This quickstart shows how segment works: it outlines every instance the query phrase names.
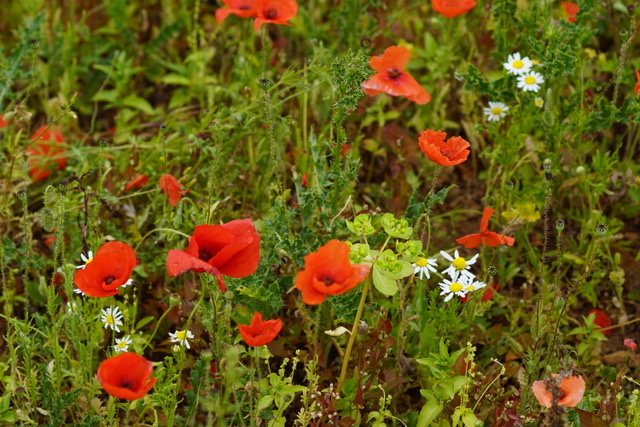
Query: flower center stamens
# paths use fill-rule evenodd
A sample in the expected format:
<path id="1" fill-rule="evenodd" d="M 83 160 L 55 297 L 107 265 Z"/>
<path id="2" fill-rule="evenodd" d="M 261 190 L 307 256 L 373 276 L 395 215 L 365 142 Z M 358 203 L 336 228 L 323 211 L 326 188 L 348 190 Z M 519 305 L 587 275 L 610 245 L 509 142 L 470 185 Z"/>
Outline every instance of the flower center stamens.
<path id="1" fill-rule="evenodd" d="M 535 77 L 531 76 L 527 76 L 524 80 L 526 84 L 531 85 L 536 83 L 536 81 Z"/>
<path id="2" fill-rule="evenodd" d="M 450 285 L 450 291 L 455 293 L 461 291 L 463 288 L 462 284 L 459 283 L 459 282 L 455 282 Z"/>
<path id="3" fill-rule="evenodd" d="M 106 323 L 113 325 L 115 322 L 115 320 L 113 316 L 111 315 L 107 315 L 105 319 Z"/>
<path id="4" fill-rule="evenodd" d="M 265 12 L 265 16 L 267 19 L 272 20 L 276 19 L 278 14 L 276 9 L 267 9 Z"/>
<path id="5" fill-rule="evenodd" d="M 116 278 L 114 275 L 109 275 L 104 278 L 104 283 L 108 285 L 112 283 Z"/>
<path id="6" fill-rule="evenodd" d="M 176 337 L 181 341 L 186 339 L 186 331 L 182 330 L 177 332 Z"/>
<path id="7" fill-rule="evenodd" d="M 465 269 L 466 265 L 466 262 L 464 258 L 460 257 L 457 257 L 452 263 L 453 267 L 458 270 L 462 270 Z"/>
<path id="8" fill-rule="evenodd" d="M 500 115 L 502 112 L 502 108 L 496 107 L 495 107 L 491 110 L 491 114 L 494 115 Z"/>
<path id="9" fill-rule="evenodd" d="M 425 258 L 420 258 L 417 262 L 416 260 L 416 265 L 420 267 L 425 267 L 427 264 L 427 259 Z"/>
<path id="10" fill-rule="evenodd" d="M 514 61 L 512 65 L 513 65 L 514 68 L 520 69 L 524 67 L 524 62 L 520 60 L 515 60 L 517 61 Z"/>
<path id="11" fill-rule="evenodd" d="M 397 69 L 393 69 L 388 72 L 388 76 L 393 79 L 395 79 L 399 77 L 402 73 L 402 72 Z"/>

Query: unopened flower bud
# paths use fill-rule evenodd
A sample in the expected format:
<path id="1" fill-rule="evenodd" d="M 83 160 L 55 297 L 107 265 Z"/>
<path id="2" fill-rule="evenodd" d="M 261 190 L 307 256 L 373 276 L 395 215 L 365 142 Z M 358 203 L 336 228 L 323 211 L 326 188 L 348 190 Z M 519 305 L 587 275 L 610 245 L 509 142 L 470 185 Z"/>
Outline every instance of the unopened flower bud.
<path id="1" fill-rule="evenodd" d="M 558 231 L 560 231 L 564 230 L 565 224 L 565 223 L 564 219 L 558 219 L 556 222 L 556 230 Z"/>

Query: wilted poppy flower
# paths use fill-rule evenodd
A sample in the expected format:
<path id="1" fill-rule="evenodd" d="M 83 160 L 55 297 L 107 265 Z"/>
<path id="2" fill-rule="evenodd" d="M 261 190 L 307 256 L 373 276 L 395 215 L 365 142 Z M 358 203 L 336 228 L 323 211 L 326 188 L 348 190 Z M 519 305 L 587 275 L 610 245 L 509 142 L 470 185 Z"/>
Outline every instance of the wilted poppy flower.
<path id="1" fill-rule="evenodd" d="M 466 161 L 470 152 L 468 148 L 470 145 L 467 141 L 460 137 L 455 136 L 450 138 L 445 142 L 446 132 L 434 131 L 429 129 L 421 133 L 419 140 L 419 144 L 422 151 L 425 154 L 433 161 L 442 166 L 448 166 L 457 165 Z"/>
<path id="2" fill-rule="evenodd" d="M 271 23 L 292 26 L 286 21 L 288 21 L 297 15 L 298 7 L 296 0 L 256 0 L 255 4 L 256 10 L 256 18 L 254 21 L 254 28 L 257 32 L 264 23 Z"/>
<path id="3" fill-rule="evenodd" d="M 0 129 L 8 126 L 10 122 L 8 121 L 3 120 L 3 115 L 0 115 Z"/>
<path id="4" fill-rule="evenodd" d="M 636 75 L 637 83 L 634 87 L 634 91 L 635 95 L 640 95 L 640 72 L 637 70 L 635 70 Z"/>
<path id="5" fill-rule="evenodd" d="M 634 351 L 639 347 L 633 339 L 626 338 L 628 339 L 624 339 L 623 342 L 624 346 Z"/>
<path id="6" fill-rule="evenodd" d="M 186 250 L 170 250 L 167 257 L 167 269 L 170 276 L 174 277 L 189 270 L 199 273 L 205 272 L 216 276 L 221 291 L 226 291 L 226 287 L 222 278 L 221 274 L 231 277 L 238 278 L 246 277 L 256 271 L 260 258 L 260 237 L 250 219 L 234 220 L 221 225 L 201 225 L 196 227 L 193 234 L 189 239 L 189 244 Z"/>
<path id="7" fill-rule="evenodd" d="M 266 321 L 262 320 L 262 314 L 254 311 L 254 315 L 249 325 L 238 325 L 240 333 L 244 341 L 250 346 L 261 346 L 269 343 L 276 337 L 282 328 L 282 322 L 279 318 Z"/>
<path id="8" fill-rule="evenodd" d="M 36 141 L 28 146 L 26 152 L 29 157 L 27 164 L 31 178 L 35 181 L 45 178 L 52 174 L 52 169 L 56 166 L 60 170 L 65 168 L 67 163 L 66 157 L 62 156 L 64 152 L 63 146 L 64 138 L 61 132 L 56 128 L 49 128 L 46 126 L 42 126 L 35 131 L 30 140 Z"/>
<path id="9" fill-rule="evenodd" d="M 160 187 L 164 193 L 168 196 L 170 205 L 175 207 L 184 193 L 181 189 L 181 186 L 176 178 L 169 174 L 165 174 L 160 178 L 159 183 Z"/>
<path id="10" fill-rule="evenodd" d="M 578 5 L 576 3 L 570 2 L 561 2 L 561 6 L 566 14 L 568 15 L 568 21 L 574 24 L 577 20 L 576 16 L 580 9 Z"/>
<path id="11" fill-rule="evenodd" d="M 554 406 L 554 403 L 559 406 L 575 407 L 582 399 L 585 389 L 585 382 L 581 375 L 561 376 L 558 374 L 553 374 L 544 381 L 535 381 L 532 386 L 533 392 L 540 404 L 548 408 Z M 557 396 L 557 401 L 554 402 L 554 395 Z"/>
<path id="12" fill-rule="evenodd" d="M 587 314 L 595 313 L 594 324 L 598 326 L 597 330 L 601 331 L 603 334 L 608 336 L 615 332 L 611 329 L 606 330 L 602 330 L 602 329 L 610 327 L 612 323 L 608 315 L 603 311 L 599 309 L 591 309 Z"/>
<path id="13" fill-rule="evenodd" d="M 74 277 L 74 283 L 81 292 L 89 296 L 98 297 L 107 297 L 122 293 L 116 288 L 130 284 L 130 277 L 136 262 L 135 254 L 132 248 L 127 244 L 116 241 L 106 243 L 100 247 L 94 257 L 88 261 L 84 268 L 77 270 Z"/>
<path id="14" fill-rule="evenodd" d="M 128 352 L 124 352 L 116 356 L 108 358 L 101 363 L 97 372 L 97 378 L 104 390 L 111 395 L 115 397 L 130 400 L 136 400 L 146 395 L 156 382 L 156 378 L 150 378 L 153 370 L 152 363 L 145 358 L 137 354 Z"/>
<path id="15" fill-rule="evenodd" d="M 448 18 L 453 18 L 460 15 L 465 13 L 476 6 L 476 0 L 432 0 L 432 6 L 435 11 Z"/>
<path id="16" fill-rule="evenodd" d="M 421 105 L 428 103 L 432 97 L 414 78 L 404 71 L 409 59 L 409 51 L 406 47 L 398 46 L 390 46 L 384 52 L 382 56 L 374 56 L 370 58 L 369 66 L 378 72 L 368 80 L 362 83 L 362 88 L 365 93 L 370 96 L 374 96 L 380 93 L 386 93 L 393 96 L 402 96 Z"/>
<path id="17" fill-rule="evenodd" d="M 255 0 L 221 0 L 227 7 L 222 8 L 218 8 L 215 13 L 216 20 L 220 23 L 224 21 L 231 13 L 241 18 L 247 18 L 256 17 Z"/>
<path id="18" fill-rule="evenodd" d="M 351 265 L 349 258 L 350 247 L 345 243 L 334 239 L 314 252 L 304 256 L 305 269 L 297 274 L 294 286 L 302 292 L 303 300 L 306 304 L 315 305 L 322 303 L 327 295 L 342 294 L 353 288 L 365 278 L 369 271 L 369 265 Z"/>
<path id="19" fill-rule="evenodd" d="M 125 187 L 125 191 L 129 191 L 133 188 L 141 188 L 148 183 L 149 177 L 145 174 L 141 174 L 129 181 Z"/>
<path id="20" fill-rule="evenodd" d="M 455 240 L 457 243 L 461 244 L 466 248 L 476 248 L 483 242 L 486 246 L 493 247 L 498 246 L 502 244 L 506 244 L 510 246 L 514 245 L 515 239 L 512 237 L 498 234 L 491 231 L 487 231 L 489 219 L 494 212 L 494 209 L 486 207 L 484 210 L 480 226 L 480 233 L 468 235 Z"/>

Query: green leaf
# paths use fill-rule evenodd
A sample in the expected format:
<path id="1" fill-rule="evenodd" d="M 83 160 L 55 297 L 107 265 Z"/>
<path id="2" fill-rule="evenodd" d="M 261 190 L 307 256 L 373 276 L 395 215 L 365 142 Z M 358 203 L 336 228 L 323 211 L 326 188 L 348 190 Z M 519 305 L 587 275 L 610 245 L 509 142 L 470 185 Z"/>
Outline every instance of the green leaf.
<path id="1" fill-rule="evenodd" d="M 163 82 L 167 84 L 189 86 L 191 85 L 191 81 L 187 77 L 172 73 L 165 75 L 162 79 Z"/>
<path id="2" fill-rule="evenodd" d="M 376 289 L 383 294 L 387 296 L 393 296 L 398 291 L 398 287 L 396 279 L 389 277 L 387 271 L 382 269 L 375 265 L 373 269 L 373 283 Z"/>
<path id="3" fill-rule="evenodd" d="M 116 91 L 112 90 L 105 90 L 97 92 L 92 98 L 92 101 L 101 101 L 108 102 L 114 104 L 116 104 L 117 98 L 118 100 L 118 95 Z"/>
<path id="4" fill-rule="evenodd" d="M 122 102 L 123 105 L 133 108 L 135 108 L 147 114 L 151 115 L 155 114 L 155 111 L 149 102 L 144 99 L 139 97 L 135 95 L 128 95 Z"/>
<path id="5" fill-rule="evenodd" d="M 274 399 L 275 398 L 271 395 L 266 395 L 261 398 L 258 402 L 257 407 L 258 411 L 261 411 L 269 407 L 273 403 Z"/>
<path id="6" fill-rule="evenodd" d="M 443 405 L 435 400 L 428 400 L 426 404 L 422 408 L 419 415 L 417 423 L 417 427 L 427 427 L 440 413 L 443 409 Z"/>
<path id="7" fill-rule="evenodd" d="M 155 319 L 155 316 L 147 316 L 138 321 L 135 327 L 135 329 L 139 330 L 140 329 Z"/>

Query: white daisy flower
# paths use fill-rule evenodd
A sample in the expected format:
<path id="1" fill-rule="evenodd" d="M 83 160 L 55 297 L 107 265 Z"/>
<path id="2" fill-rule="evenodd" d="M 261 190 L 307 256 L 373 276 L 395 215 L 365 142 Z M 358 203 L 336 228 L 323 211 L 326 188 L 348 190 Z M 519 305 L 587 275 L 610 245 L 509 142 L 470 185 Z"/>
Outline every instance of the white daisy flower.
<path id="1" fill-rule="evenodd" d="M 188 330 L 179 330 L 173 333 L 169 333 L 170 341 L 174 343 L 178 343 L 183 346 L 185 346 L 188 350 L 190 347 L 190 343 L 189 345 L 188 339 L 193 339 L 194 337 L 193 333 Z M 176 351 L 175 348 L 178 345 L 174 346 L 174 351 Z"/>
<path id="2" fill-rule="evenodd" d="M 72 314 L 77 311 L 78 306 L 77 303 L 73 302 L 67 304 L 67 312 L 68 314 Z"/>
<path id="3" fill-rule="evenodd" d="M 81 295 L 87 295 L 84 292 L 77 288 L 75 290 L 74 288 L 74 293 Z"/>
<path id="4" fill-rule="evenodd" d="M 529 91 L 538 92 L 540 88 L 540 84 L 544 83 L 544 77 L 540 73 L 534 72 L 530 72 L 528 73 L 519 75 L 517 79 L 517 87 L 525 91 Z"/>
<path id="5" fill-rule="evenodd" d="M 119 308 L 111 306 L 106 309 L 101 310 L 102 313 L 101 320 L 104 324 L 104 328 L 110 328 L 120 333 L 120 329 L 117 327 L 123 325 L 122 318 L 123 320 L 122 314 Z"/>
<path id="6" fill-rule="evenodd" d="M 132 344 L 132 340 L 129 335 L 126 336 L 120 339 L 116 339 L 115 342 L 116 343 L 113 347 L 115 352 L 126 352 L 128 349 L 128 345 Z"/>
<path id="7" fill-rule="evenodd" d="M 129 278 L 131 279 L 126 280 L 128 281 L 126 282 L 122 285 L 120 286 L 123 288 L 128 286 L 132 284 L 133 283 L 133 279 Z"/>
<path id="8" fill-rule="evenodd" d="M 455 295 L 459 297 L 464 297 L 468 291 L 464 290 L 468 283 L 468 279 L 464 276 L 460 276 L 459 281 L 452 281 L 445 279 L 439 285 L 442 291 L 440 295 L 446 295 L 444 301 L 447 302 Z"/>
<path id="9" fill-rule="evenodd" d="M 434 259 L 428 259 L 421 257 L 414 263 L 412 265 L 414 268 L 414 274 L 418 274 L 420 279 L 424 279 L 425 274 L 427 279 L 430 279 L 430 272 L 437 272 L 436 268 L 437 266 L 437 261 Z"/>
<path id="10" fill-rule="evenodd" d="M 506 116 L 506 111 L 510 110 L 506 105 L 500 102 L 489 102 L 489 107 L 484 108 L 483 110 L 489 121 L 498 121 L 502 118 Z"/>
<path id="11" fill-rule="evenodd" d="M 82 252 L 80 256 L 82 261 L 85 263 L 81 265 L 74 267 L 77 269 L 84 269 L 89 263 L 93 261 L 93 252 L 90 250 L 89 250 L 86 257 Z"/>
<path id="12" fill-rule="evenodd" d="M 470 265 L 473 265 L 476 261 L 479 255 L 478 253 L 470 259 L 465 261 L 465 258 L 459 256 L 458 250 L 455 250 L 453 258 L 447 253 L 444 250 L 439 253 L 447 260 L 451 262 L 450 266 L 441 273 L 447 273 L 452 278 L 450 279 L 454 281 L 458 280 L 459 276 L 463 276 L 470 280 L 476 277 L 470 271 Z"/>
<path id="13" fill-rule="evenodd" d="M 508 61 L 505 63 L 503 63 L 504 68 L 507 70 L 509 74 L 520 75 L 524 73 L 528 73 L 532 67 L 533 63 L 528 57 L 521 58 L 520 52 L 517 52 L 508 56 Z"/>
<path id="14" fill-rule="evenodd" d="M 467 280 L 467 282 L 464 286 L 464 291 L 467 292 L 471 292 L 480 289 L 485 288 L 487 285 L 485 283 L 471 279 L 472 280 Z"/>
<path id="15" fill-rule="evenodd" d="M 534 102 L 534 103 L 537 107 L 542 108 L 544 104 L 544 100 L 543 99 L 539 97 L 535 97 Z"/>

